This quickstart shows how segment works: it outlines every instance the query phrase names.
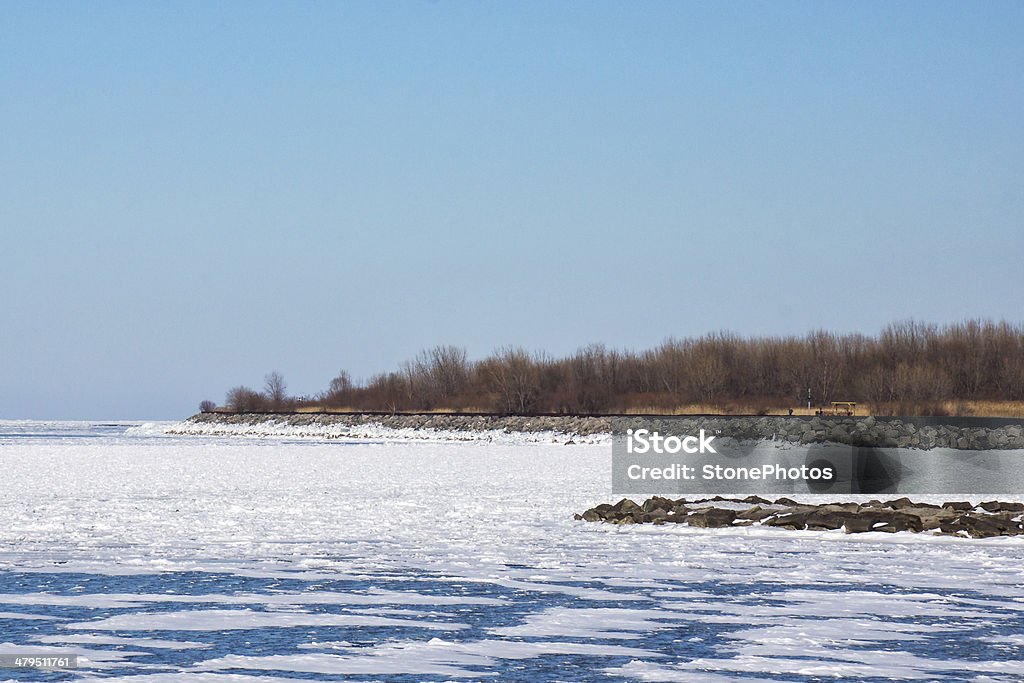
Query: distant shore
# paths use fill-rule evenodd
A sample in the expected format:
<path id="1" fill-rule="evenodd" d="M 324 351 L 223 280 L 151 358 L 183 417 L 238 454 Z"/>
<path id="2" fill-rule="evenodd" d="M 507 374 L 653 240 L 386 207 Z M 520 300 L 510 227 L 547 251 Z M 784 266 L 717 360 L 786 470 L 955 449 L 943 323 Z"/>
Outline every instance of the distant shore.
<path id="1" fill-rule="evenodd" d="M 568 415 L 509 416 L 469 413 L 420 413 L 398 414 L 370 413 L 236 413 L 208 412 L 194 415 L 172 429 L 172 433 L 216 435 L 283 436 L 319 436 L 325 438 L 365 437 L 418 433 L 443 435 L 448 434 L 460 439 L 474 435 L 515 434 L 536 437 L 547 434 L 564 439 L 608 437 L 614 428 L 656 419 L 671 419 L 696 433 L 699 429 L 739 440 L 770 440 L 802 444 L 827 442 L 886 448 L 952 448 L 965 450 L 1024 449 L 1024 421 L 1006 418 L 795 416 L 575 416 Z"/>

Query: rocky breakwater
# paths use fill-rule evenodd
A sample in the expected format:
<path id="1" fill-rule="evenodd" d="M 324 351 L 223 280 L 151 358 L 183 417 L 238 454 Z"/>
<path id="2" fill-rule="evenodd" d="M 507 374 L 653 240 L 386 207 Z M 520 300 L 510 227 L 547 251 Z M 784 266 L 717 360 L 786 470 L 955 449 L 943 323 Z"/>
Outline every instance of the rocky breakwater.
<path id="1" fill-rule="evenodd" d="M 626 416 L 518 416 L 430 413 L 408 414 L 352 413 L 233 413 L 210 412 L 193 415 L 183 423 L 182 433 L 189 433 L 190 426 L 206 433 L 217 433 L 220 426 L 229 433 L 270 423 L 303 431 L 331 433 L 371 425 L 398 430 L 433 430 L 447 432 L 474 432 L 497 431 L 513 433 L 553 432 L 566 435 L 591 436 L 624 432 L 629 428 L 654 428 L 663 423 L 665 433 L 698 434 L 703 428 L 707 433 L 743 441 L 774 441 L 793 444 L 838 443 L 865 447 L 930 449 L 949 448 L 965 450 L 1024 449 L 1024 422 L 1019 420 L 979 418 L 864 417 L 820 416 L 809 417 L 755 416 L 690 416 L 668 417 Z"/>
<path id="2" fill-rule="evenodd" d="M 876 500 L 860 503 L 801 504 L 785 497 L 771 501 L 755 495 L 741 499 L 717 497 L 695 501 L 653 497 L 639 504 L 628 498 L 613 504 L 602 504 L 574 516 L 578 520 L 624 525 L 643 524 L 684 524 L 692 527 L 715 528 L 763 526 L 794 530 L 841 530 L 847 533 L 882 532 L 893 533 L 903 531 L 980 538 L 1024 535 L 1024 503 L 991 501 L 977 505 L 967 502 L 947 502 L 940 505 L 914 502 L 905 497 L 884 502 Z"/>
<path id="3" fill-rule="evenodd" d="M 554 432 L 569 435 L 590 436 L 611 433 L 611 419 L 607 417 L 573 416 L 513 416 L 430 413 L 410 414 L 348 413 L 231 413 L 209 412 L 194 415 L 185 421 L 185 425 L 253 427 L 270 422 L 284 426 L 311 429 L 352 428 L 370 425 L 378 425 L 386 429 L 405 430 L 432 430 L 448 432 L 473 432 L 496 431 L 529 433 Z"/>
<path id="4" fill-rule="evenodd" d="M 696 416 L 664 419 L 665 432 L 697 434 L 702 429 L 709 433 L 742 441 L 772 440 L 797 444 L 836 443 L 862 447 L 934 449 L 945 448 L 965 450 L 1024 449 L 1024 421 L 1010 419 L 935 417 L 856 417 L 834 416 L 793 417 L 753 416 Z M 615 431 L 623 432 L 629 428 L 652 428 L 652 419 L 656 424 L 660 418 L 618 417 L 614 423 Z"/>

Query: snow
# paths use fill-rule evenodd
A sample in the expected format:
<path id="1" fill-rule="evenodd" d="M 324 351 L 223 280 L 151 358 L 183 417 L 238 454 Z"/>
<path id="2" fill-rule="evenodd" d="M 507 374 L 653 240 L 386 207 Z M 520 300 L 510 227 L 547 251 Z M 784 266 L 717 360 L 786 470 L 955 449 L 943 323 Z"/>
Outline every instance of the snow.
<path id="1" fill-rule="evenodd" d="M 563 444 L 569 441 L 579 444 L 611 445 L 611 434 L 579 435 L 552 431 L 512 432 L 501 430 L 448 430 L 432 428 L 392 428 L 373 422 L 358 425 L 324 424 L 293 425 L 284 420 L 269 418 L 255 423 L 236 424 L 224 422 L 149 422 L 131 426 L 126 433 L 135 436 L 195 436 L 285 440 L 305 440 L 312 441 L 335 440 L 359 443 L 363 442 L 448 443 L 471 442 L 490 444 Z"/>
<path id="2" fill-rule="evenodd" d="M 704 681 L 778 679 L 1009 680 L 1024 675 L 1024 545 L 1021 539 L 974 540 L 899 533 L 796 532 L 766 528 L 699 529 L 682 526 L 616 526 L 574 521 L 572 514 L 611 500 L 610 447 L 603 443 L 565 443 L 483 435 L 468 441 L 376 435 L 374 443 L 300 436 L 170 437 L 165 426 L 114 429 L 96 438 L 77 438 L 89 425 L 0 424 L 0 577 L 40 575 L 43 587 L 0 584 L 0 619 L 17 625 L 22 636 L 7 635 L 0 651 L 82 653 L 82 676 L 135 683 L 275 683 L 285 674 L 499 680 L 509 661 L 530 668 L 556 657 L 564 665 L 576 661 L 597 680 Z M 154 589 L 156 578 L 186 576 L 233 577 L 245 585 L 189 591 L 184 583 Z M 47 576 L 103 576 L 130 588 L 48 587 Z M 252 650 L 263 633 L 273 633 L 278 650 Z M 579 680 L 577 670 L 560 669 L 563 680 Z M 164 658 L 170 653 L 191 659 L 184 665 Z M 970 642 L 971 654 L 950 645 Z M 550 669 L 533 680 L 550 680 Z"/>
<path id="3" fill-rule="evenodd" d="M 65 625 L 68 629 L 126 631 L 214 631 L 258 629 L 272 627 L 342 626 L 419 628 L 430 630 L 450 631 L 466 628 L 466 624 L 436 622 L 421 620 L 399 619 L 346 613 L 342 614 L 240 610 L 190 610 L 175 612 L 138 612 Z"/>
<path id="4" fill-rule="evenodd" d="M 674 613 L 645 609 L 597 608 L 553 608 L 540 613 L 527 616 L 522 624 L 512 627 L 490 629 L 492 634 L 508 637 L 534 637 L 586 639 L 636 639 L 655 630 L 679 625 L 667 622 L 684 619 Z"/>
<path id="5" fill-rule="evenodd" d="M 405 591 L 374 590 L 364 593 L 338 593 L 327 591 L 320 591 L 304 593 L 293 592 L 217 594 L 184 595 L 139 593 L 135 594 L 86 594 L 62 595 L 43 593 L 0 594 L 0 604 L 68 606 L 111 609 L 131 607 L 141 604 L 164 603 L 210 603 L 217 604 L 283 606 L 316 604 L 351 605 L 371 605 L 392 604 L 415 605 L 502 605 L 505 601 L 492 598 L 445 595 L 429 595 Z"/>
<path id="6" fill-rule="evenodd" d="M 492 667 L 497 659 L 523 660 L 548 655 L 583 655 L 595 657 L 659 657 L 654 653 L 632 647 L 559 642 L 522 642 L 491 640 L 464 642 L 444 641 L 436 638 L 426 642 L 400 642 L 388 643 L 372 648 L 346 648 L 354 654 L 346 655 L 323 653 L 261 657 L 232 656 L 204 661 L 198 668 L 204 670 L 249 669 L 285 670 L 312 673 L 335 674 L 401 674 L 406 673 L 475 678 L 480 676 L 479 671 L 459 667 Z"/>
<path id="7" fill-rule="evenodd" d="M 103 676 L 102 683 L 296 683 L 296 678 L 244 674 L 188 672 L 174 672 L 172 673 L 138 674 L 123 676 Z M 95 677 L 83 680 L 96 681 Z"/>
<path id="8" fill-rule="evenodd" d="M 55 636 L 42 636 L 31 638 L 36 642 L 52 644 L 83 644 L 106 645 L 124 645 L 140 649 L 149 648 L 168 649 L 175 650 L 199 648 L 209 648 L 209 644 L 199 642 L 166 640 L 150 638 L 135 638 L 93 634 L 64 634 Z"/>
<path id="9" fill-rule="evenodd" d="M 11 612 L 0 612 L 0 620 L 16 619 L 33 620 L 38 620 L 51 621 L 59 619 L 52 616 Z"/>

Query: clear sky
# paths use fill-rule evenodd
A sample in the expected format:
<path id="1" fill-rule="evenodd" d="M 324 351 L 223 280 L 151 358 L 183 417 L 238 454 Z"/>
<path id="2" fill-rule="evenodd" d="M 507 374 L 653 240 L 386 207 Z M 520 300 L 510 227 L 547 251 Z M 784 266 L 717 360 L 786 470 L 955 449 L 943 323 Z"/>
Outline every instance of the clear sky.
<path id="1" fill-rule="evenodd" d="M 813 328 L 875 333 L 887 322 L 909 318 L 942 323 L 978 316 L 1023 321 L 1024 310 L 1024 2 L 278 2 L 0 2 L 0 418 L 179 418 L 238 383 L 259 387 L 266 372 L 280 370 L 294 393 L 316 393 L 343 367 L 365 379 L 441 342 L 462 345 L 476 358 L 508 343 L 562 355 L 592 341 L 633 349 L 725 328 L 742 334 L 803 333 Z"/>

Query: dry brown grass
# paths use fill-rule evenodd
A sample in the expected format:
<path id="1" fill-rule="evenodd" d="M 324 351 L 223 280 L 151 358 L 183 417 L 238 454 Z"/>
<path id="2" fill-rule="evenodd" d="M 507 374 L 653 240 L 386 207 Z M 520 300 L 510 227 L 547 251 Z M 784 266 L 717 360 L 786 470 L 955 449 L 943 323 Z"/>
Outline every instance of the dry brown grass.
<path id="1" fill-rule="evenodd" d="M 859 402 L 854 411 L 854 416 L 904 414 L 957 416 L 968 417 L 991 417 L 1024 418 L 1024 401 L 991 401 L 987 400 L 965 401 L 949 400 L 909 407 L 903 406 L 874 405 Z M 794 417 L 812 415 L 819 409 L 815 407 L 808 411 L 807 405 L 779 405 L 753 402 L 749 403 L 705 404 L 696 403 L 680 405 L 669 409 L 656 406 L 634 406 L 623 412 L 631 414 L 697 415 L 701 414 L 728 415 L 744 414 L 753 415 L 786 416 L 792 407 Z M 827 416 L 833 414 L 830 407 L 823 410 Z"/>
<path id="2" fill-rule="evenodd" d="M 294 408 L 294 412 L 299 413 L 337 413 L 341 414 L 366 412 L 367 408 L 362 408 L 351 406 L 335 406 L 305 405 Z M 427 410 L 409 411 L 397 411 L 400 412 L 415 412 L 419 414 L 442 414 L 465 413 L 485 413 L 492 412 L 485 408 L 471 406 L 463 408 L 436 408 Z M 389 412 L 385 411 L 375 410 L 371 412 Z"/>
<path id="3" fill-rule="evenodd" d="M 1024 417 L 1024 401 L 989 401 L 980 400 L 976 401 L 948 401 L 943 403 L 951 415 L 986 417 L 1005 417 L 1020 418 Z"/>
<path id="4" fill-rule="evenodd" d="M 814 414 L 817 408 L 813 408 L 809 412 L 806 405 L 796 406 L 760 403 L 745 403 L 707 404 L 697 403 L 685 404 L 667 409 L 663 407 L 651 406 L 632 406 L 623 412 L 630 414 L 700 415 L 750 415 L 787 416 L 791 408 L 794 416 L 805 416 Z M 872 414 L 866 405 L 858 404 L 854 412 L 855 416 L 866 416 Z M 825 409 L 830 413 L 832 409 Z"/>
<path id="5" fill-rule="evenodd" d="M 1024 418 L 1024 401 L 956 401 L 951 400 L 924 404 L 916 407 L 879 405 L 859 403 L 854 412 L 855 416 L 905 414 L 926 414 L 954 416 Z M 683 415 L 752 415 L 787 416 L 792 407 L 794 417 L 812 415 L 819 409 L 815 407 L 809 411 L 806 405 L 789 405 L 760 402 L 741 403 L 737 402 L 721 403 L 687 403 L 670 408 L 654 405 L 641 405 L 631 406 L 622 411 L 626 414 Z M 362 411 L 356 407 L 304 405 L 294 409 L 299 413 L 357 413 Z M 417 412 L 432 414 L 448 414 L 460 412 L 481 413 L 493 412 L 484 407 L 472 406 L 460 409 L 442 408 Z M 831 408 L 826 408 L 825 415 L 831 415 Z"/>

